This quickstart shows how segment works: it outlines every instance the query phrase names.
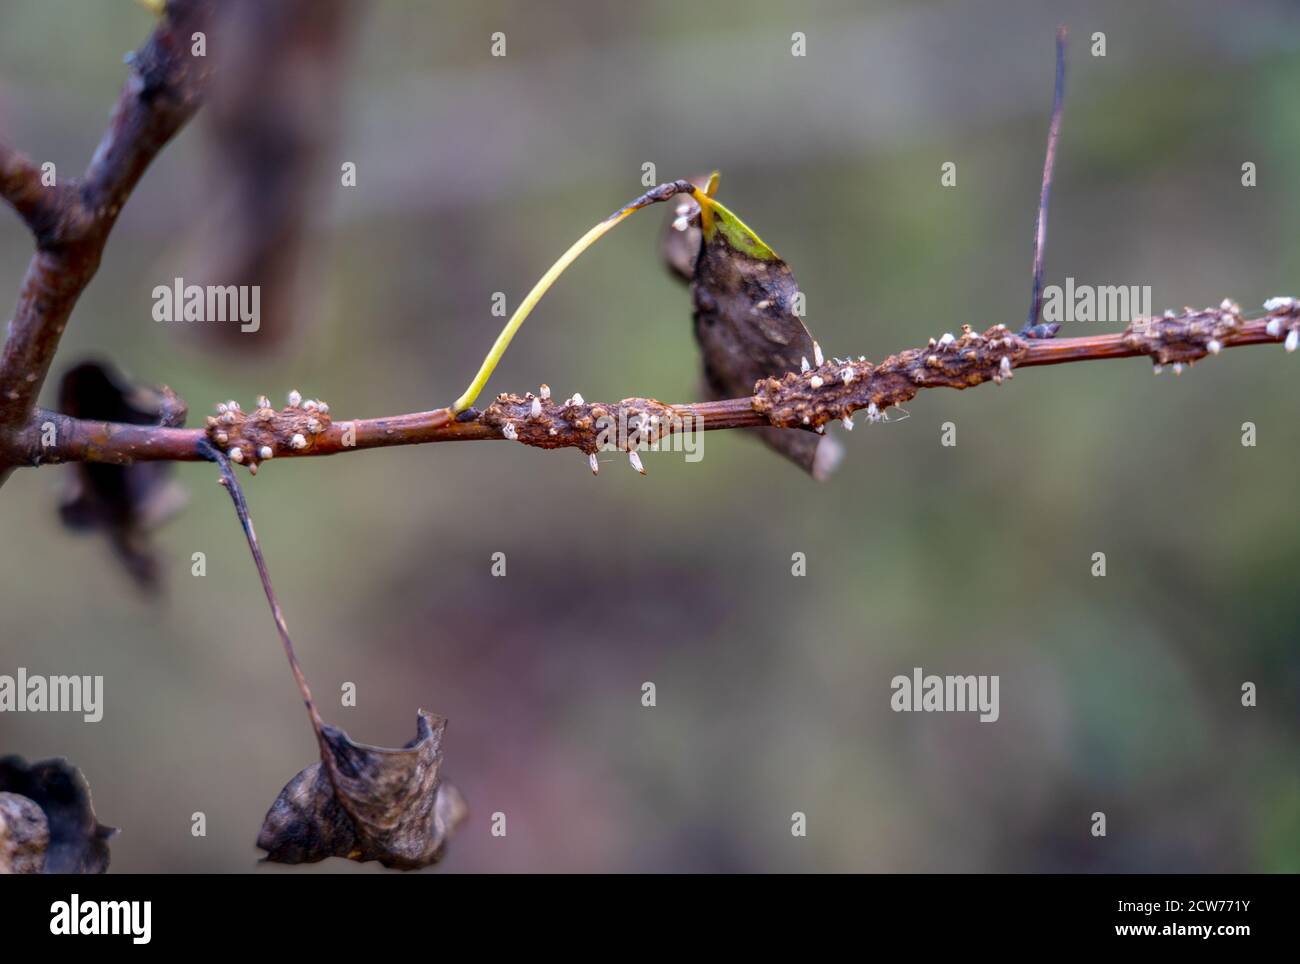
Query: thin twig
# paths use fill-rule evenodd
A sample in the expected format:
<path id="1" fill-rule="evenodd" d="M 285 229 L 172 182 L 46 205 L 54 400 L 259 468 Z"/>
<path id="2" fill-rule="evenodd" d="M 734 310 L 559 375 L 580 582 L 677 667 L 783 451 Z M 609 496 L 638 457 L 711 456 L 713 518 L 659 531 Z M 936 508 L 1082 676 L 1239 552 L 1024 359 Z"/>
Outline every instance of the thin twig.
<path id="1" fill-rule="evenodd" d="M 268 569 L 256 535 L 241 486 L 228 458 L 204 438 L 197 443 L 196 450 L 200 456 L 216 463 L 221 471 L 221 483 L 229 493 L 244 532 L 279 634 L 285 654 L 323 752 L 327 746 L 323 732 L 323 723 L 296 655 L 283 613 L 271 583 Z"/>
<path id="2" fill-rule="evenodd" d="M 1026 323 L 1021 332 L 1022 336 L 1036 335 L 1050 337 L 1060 328 L 1055 324 L 1040 329 L 1047 222 L 1056 153 L 1062 119 L 1065 78 L 1065 55 L 1067 39 L 1067 28 L 1061 25 L 1056 35 L 1056 68 L 1053 101 L 1034 237 L 1031 302 Z"/>

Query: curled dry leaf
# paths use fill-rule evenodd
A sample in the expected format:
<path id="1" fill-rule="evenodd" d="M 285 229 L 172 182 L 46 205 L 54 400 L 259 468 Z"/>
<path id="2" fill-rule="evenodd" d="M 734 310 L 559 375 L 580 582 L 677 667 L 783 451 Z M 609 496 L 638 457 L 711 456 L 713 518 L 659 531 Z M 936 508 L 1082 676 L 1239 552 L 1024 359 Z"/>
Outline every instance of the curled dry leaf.
<path id="1" fill-rule="evenodd" d="M 445 720 L 420 710 L 418 716 L 417 737 L 403 748 L 389 749 L 356 744 L 342 731 L 326 725 L 322 729 L 322 760 L 301 771 L 286 785 L 266 815 L 257 843 L 271 861 L 285 863 L 315 862 L 334 855 L 362 862 L 376 860 L 387 867 L 408 870 L 428 866 L 441 859 L 448 839 L 468 813 L 460 792 L 440 778 Z"/>
<path id="2" fill-rule="evenodd" d="M 0 874 L 33 874 L 43 872 L 49 840 L 49 830 L 48 821 L 40 807 L 30 798 L 10 792 L 0 792 Z"/>
<path id="3" fill-rule="evenodd" d="M 28 764 L 19 756 L 0 757 L 0 872 L 33 873 L 103 873 L 108 867 L 110 855 L 107 841 L 117 830 L 97 823 L 86 779 L 64 759 L 50 759 Z"/>
<path id="4" fill-rule="evenodd" d="M 159 564 L 150 539 L 149 532 L 176 512 L 186 502 L 183 488 L 172 479 L 172 466 L 165 462 L 144 462 L 128 465 L 81 462 L 70 468 L 69 482 L 59 510 L 63 523 L 74 530 L 102 530 L 132 577 L 143 589 L 156 589 L 159 581 Z M 60 384 L 60 408 L 63 413 L 79 418 L 171 427 L 183 426 L 186 414 L 186 404 L 168 387 L 155 388 L 133 384 L 110 365 L 87 361 L 68 370 Z"/>
<path id="5" fill-rule="evenodd" d="M 675 204 L 662 250 L 670 270 L 691 283 L 696 337 L 702 351 L 708 391 L 714 399 L 751 395 L 758 380 L 800 370 L 804 359 L 814 359 L 817 353 L 810 333 L 802 320 L 798 287 L 790 267 L 732 212 L 712 198 L 716 175 L 705 188 Z M 807 432 L 768 428 L 757 430 L 766 443 L 819 479 L 827 477 L 838 463 L 842 450 L 832 438 Z"/>

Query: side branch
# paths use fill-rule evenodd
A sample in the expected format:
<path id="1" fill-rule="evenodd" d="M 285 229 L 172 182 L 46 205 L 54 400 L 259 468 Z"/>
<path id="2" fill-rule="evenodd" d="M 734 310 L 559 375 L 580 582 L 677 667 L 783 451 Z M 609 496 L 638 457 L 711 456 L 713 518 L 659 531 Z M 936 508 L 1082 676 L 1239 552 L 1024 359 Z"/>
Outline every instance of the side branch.
<path id="1" fill-rule="evenodd" d="M 131 60 L 131 73 L 121 93 L 107 129 L 82 179 L 51 187 L 43 186 L 38 166 L 8 146 L 0 146 L 0 192 L 32 229 L 38 246 L 24 280 L 0 359 L 0 433 L 27 422 L 75 303 L 96 272 L 108 236 L 125 201 L 152 159 L 197 109 L 208 73 L 207 58 L 191 56 L 192 34 L 207 29 L 212 0 L 170 0 L 165 17 L 143 48 Z"/>
<path id="2" fill-rule="evenodd" d="M 57 233 L 56 224 L 61 213 L 69 207 L 66 188 L 49 186 L 42 183 L 42 173 L 38 165 L 21 153 L 5 144 L 0 143 L 0 196 L 14 208 L 38 240 L 50 237 Z"/>
<path id="3" fill-rule="evenodd" d="M 332 420 L 327 405 L 291 395 L 289 408 L 273 409 L 265 398 L 248 414 L 235 403 L 223 403 L 205 428 L 183 429 L 91 421 L 40 410 L 0 455 L 18 464 L 36 465 L 63 462 L 206 461 L 208 443 L 251 470 L 271 458 L 330 455 L 355 450 L 452 441 L 511 440 L 542 448 L 575 448 L 590 455 L 610 446 L 601 425 L 626 425 L 633 429 L 630 442 L 619 432 L 612 448 L 630 450 L 678 431 L 719 430 L 766 426 L 823 431 L 826 423 L 839 418 L 851 429 L 853 412 L 863 410 L 872 422 L 929 387 L 968 388 L 990 381 L 1001 385 L 1018 368 L 1144 356 L 1151 358 L 1156 372 L 1169 365 L 1176 371 L 1227 348 L 1283 342 L 1289 352 L 1300 346 L 1300 304 L 1289 298 L 1269 301 L 1265 316 L 1246 320 L 1239 306 L 1226 301 L 1218 307 L 1134 321 L 1124 332 L 1064 339 L 1025 339 L 999 324 L 980 334 L 966 326 L 959 337 L 948 333 L 924 346 L 892 355 L 881 362 L 830 359 L 816 369 L 760 380 L 752 396 L 718 401 L 669 405 L 651 399 L 629 398 L 617 403 L 585 402 L 579 395 L 557 403 L 545 387 L 536 395 L 501 395 L 484 410 L 471 409 L 456 415 L 449 409 L 349 421 Z"/>

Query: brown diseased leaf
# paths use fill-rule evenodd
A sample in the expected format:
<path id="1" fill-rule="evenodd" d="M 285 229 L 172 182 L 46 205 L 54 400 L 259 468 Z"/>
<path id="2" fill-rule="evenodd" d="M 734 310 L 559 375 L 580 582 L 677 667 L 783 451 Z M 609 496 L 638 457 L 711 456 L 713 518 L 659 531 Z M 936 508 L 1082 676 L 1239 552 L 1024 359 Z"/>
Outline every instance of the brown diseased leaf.
<path id="1" fill-rule="evenodd" d="M 442 741 L 446 720 L 419 710 L 416 738 L 401 749 L 388 749 L 353 743 L 343 731 L 326 725 L 322 732 L 329 754 L 297 774 L 281 792 L 266 815 L 257 843 L 271 861 L 285 863 L 315 862 L 334 855 L 363 862 L 375 859 L 387 867 L 408 870 L 429 866 L 442 858 L 448 838 L 467 815 L 466 804 L 455 787 L 441 780 Z"/>
<path id="2" fill-rule="evenodd" d="M 149 537 L 150 530 L 162 523 L 185 503 L 184 491 L 172 478 L 172 466 L 164 462 L 145 462 L 129 465 L 82 462 L 70 468 L 69 481 L 59 512 L 65 525 L 76 530 L 103 530 L 116 553 L 141 588 L 155 590 L 159 581 L 159 565 Z M 172 427 L 183 426 L 187 407 L 169 387 L 153 388 L 132 383 L 109 365 L 87 361 L 68 370 L 60 384 L 59 402 L 62 413 L 79 418 Z"/>
<path id="3" fill-rule="evenodd" d="M 48 821 L 40 807 L 30 798 L 11 792 L 0 792 L 0 874 L 38 874 L 44 871 L 45 857 L 49 842 L 49 832 Z"/>
<path id="4" fill-rule="evenodd" d="M 812 336 L 795 310 L 798 288 L 790 267 L 730 211 L 704 193 L 676 204 L 661 250 L 670 270 L 691 283 L 696 338 L 702 350 L 707 389 L 714 399 L 741 397 L 752 394 L 757 380 L 800 369 L 803 361 L 816 356 Z M 833 439 L 809 432 L 765 427 L 757 430 L 764 442 L 819 479 L 827 478 L 838 462 L 842 449 Z"/>
<path id="5" fill-rule="evenodd" d="M 79 771 L 63 759 L 49 759 L 29 764 L 19 756 L 0 757 L 0 797 L 9 797 L 1 822 L 5 825 L 0 841 L 0 852 L 9 851 L 9 859 L 21 861 L 27 872 L 94 874 L 105 872 L 111 859 L 107 841 L 117 830 L 99 824 L 95 815 L 87 783 Z M 44 866 L 33 870 L 34 849 L 42 835 L 42 828 L 31 821 L 31 808 L 26 804 L 34 804 L 44 816 Z"/>

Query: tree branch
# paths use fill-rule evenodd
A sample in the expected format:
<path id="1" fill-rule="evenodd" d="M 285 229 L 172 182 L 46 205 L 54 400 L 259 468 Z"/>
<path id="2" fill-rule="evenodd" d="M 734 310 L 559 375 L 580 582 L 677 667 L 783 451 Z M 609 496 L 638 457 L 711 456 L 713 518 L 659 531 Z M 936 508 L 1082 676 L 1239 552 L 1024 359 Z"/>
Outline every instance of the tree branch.
<path id="1" fill-rule="evenodd" d="M 447 409 L 351 421 L 333 421 L 325 404 L 291 396 L 291 406 L 278 410 L 262 403 L 249 413 L 224 402 L 205 428 L 181 429 L 83 420 L 41 410 L 0 455 L 26 466 L 73 461 L 121 463 L 158 460 L 207 461 L 206 442 L 253 470 L 270 458 L 330 455 L 353 450 L 454 441 L 507 439 L 542 448 L 576 448 L 591 456 L 600 451 L 645 448 L 675 433 L 772 426 L 818 431 L 835 418 L 852 428 L 852 413 L 865 410 L 870 421 L 883 420 L 888 409 L 907 402 L 925 388 L 964 388 L 1009 379 L 1018 368 L 1144 356 L 1151 358 L 1156 372 L 1169 365 L 1177 372 L 1227 348 L 1282 342 L 1292 352 L 1300 339 L 1300 304 L 1289 298 L 1269 301 L 1265 316 L 1247 320 L 1236 303 L 1132 322 L 1123 332 L 1064 339 L 1026 339 L 999 325 L 981 334 L 968 329 L 931 340 L 926 347 L 902 351 L 877 364 L 864 360 L 828 360 L 816 369 L 760 380 L 752 396 L 718 401 L 668 405 L 651 399 L 632 398 L 616 403 L 587 402 L 578 397 L 556 403 L 545 388 L 537 395 L 501 395 L 484 410 L 471 409 L 457 416 Z"/>
<path id="2" fill-rule="evenodd" d="M 0 193 L 32 229 L 38 247 L 27 271 L 0 358 L 0 438 L 28 420 L 76 301 L 96 272 L 108 236 L 125 201 L 155 155 L 197 110 L 208 73 L 206 58 L 191 56 L 192 34 L 208 29 L 213 0 L 170 0 L 166 15 L 144 46 L 130 60 L 131 69 L 107 129 L 82 179 L 45 187 L 38 166 L 10 147 L 0 145 Z M 0 459 L 0 474 L 8 467 Z"/>

